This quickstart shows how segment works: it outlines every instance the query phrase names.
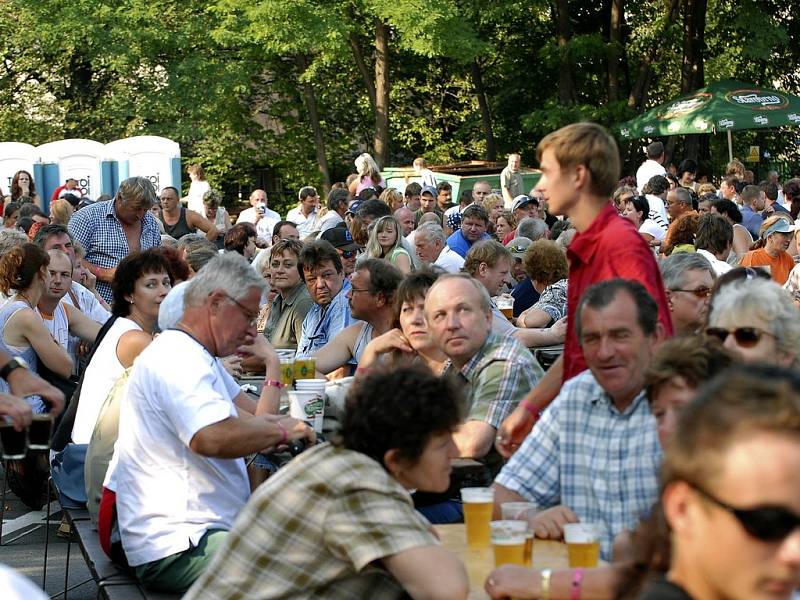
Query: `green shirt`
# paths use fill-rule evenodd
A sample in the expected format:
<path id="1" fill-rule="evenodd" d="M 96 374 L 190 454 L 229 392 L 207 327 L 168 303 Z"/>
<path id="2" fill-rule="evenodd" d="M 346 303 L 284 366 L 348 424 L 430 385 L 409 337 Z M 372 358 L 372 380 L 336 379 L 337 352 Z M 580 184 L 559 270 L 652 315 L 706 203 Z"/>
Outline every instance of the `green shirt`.
<path id="1" fill-rule="evenodd" d="M 279 294 L 274 298 L 264 334 L 274 348 L 281 348 L 296 349 L 301 335 L 303 321 L 306 315 L 313 305 L 313 301 L 310 297 L 305 284 L 301 282 L 284 298 Z"/>

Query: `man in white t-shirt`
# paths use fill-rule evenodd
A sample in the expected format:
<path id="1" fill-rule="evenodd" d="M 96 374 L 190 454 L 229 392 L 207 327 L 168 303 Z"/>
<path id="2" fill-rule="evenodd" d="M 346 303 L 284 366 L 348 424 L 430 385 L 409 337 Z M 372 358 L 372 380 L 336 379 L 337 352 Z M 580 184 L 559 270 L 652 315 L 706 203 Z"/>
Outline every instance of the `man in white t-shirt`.
<path id="1" fill-rule="evenodd" d="M 446 239 L 442 227 L 435 223 L 428 222 L 420 225 L 415 234 L 414 241 L 417 255 L 423 263 L 433 265 L 451 273 L 459 272 L 464 263 L 464 258 L 449 248 L 446 244 Z"/>
<path id="2" fill-rule="evenodd" d="M 254 189 L 250 195 L 249 200 L 251 206 L 239 213 L 236 223 L 247 222 L 254 224 L 258 230 L 260 224 L 262 229 L 269 232 L 264 239 L 269 240 L 272 232 L 272 228 L 281 218 L 279 214 L 268 207 L 268 200 L 266 192 L 261 189 Z"/>
<path id="3" fill-rule="evenodd" d="M 300 189 L 298 196 L 299 202 L 298 206 L 288 211 L 286 219 L 296 224 L 302 241 L 313 232 L 317 220 L 319 203 L 319 197 L 315 188 L 311 186 L 306 186 Z"/>
<path id="4" fill-rule="evenodd" d="M 666 176 L 666 170 L 663 166 L 665 155 L 665 150 L 662 142 L 657 141 L 648 145 L 646 149 L 646 154 L 647 158 L 638 169 L 636 175 L 637 187 L 642 194 L 644 186 L 655 175 Z"/>
<path id="5" fill-rule="evenodd" d="M 349 195 L 347 189 L 332 189 L 328 195 L 327 203 L 328 211 L 320 220 L 319 225 L 319 233 L 321 234 L 327 230 L 337 226 L 345 222 L 344 217 L 348 209 L 349 201 Z"/>
<path id="6" fill-rule="evenodd" d="M 190 282 L 184 297 L 185 313 L 175 329 L 164 331 L 139 356 L 130 375 L 127 399 L 121 408 L 119 438 L 117 443 L 116 502 L 122 544 L 129 563 L 145 586 L 156 591 L 183 593 L 205 569 L 250 494 L 250 487 L 243 457 L 299 438 L 314 443 L 314 432 L 301 421 L 277 415 L 280 383 L 280 364 L 276 354 L 256 328 L 260 302 L 266 284 L 240 254 L 231 252 L 217 257 Z M 247 397 L 223 367 L 219 357 L 236 353 L 257 358 L 265 363 L 266 377 L 258 404 Z"/>

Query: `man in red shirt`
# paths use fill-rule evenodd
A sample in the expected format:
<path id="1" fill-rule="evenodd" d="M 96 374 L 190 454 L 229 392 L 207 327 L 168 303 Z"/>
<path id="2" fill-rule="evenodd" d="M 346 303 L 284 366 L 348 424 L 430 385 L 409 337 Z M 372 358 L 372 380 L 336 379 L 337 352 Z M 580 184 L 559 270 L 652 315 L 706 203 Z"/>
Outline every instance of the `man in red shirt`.
<path id="1" fill-rule="evenodd" d="M 496 445 L 501 454 L 508 457 L 518 448 L 532 428 L 540 412 L 557 396 L 562 383 L 586 369 L 586 365 L 575 331 L 574 312 L 584 291 L 594 283 L 613 278 L 631 279 L 640 282 L 656 300 L 659 308 L 659 319 L 667 335 L 672 335 L 673 330 L 665 292 L 658 267 L 651 249 L 629 221 L 619 216 L 610 199 L 619 179 L 620 163 L 616 141 L 603 127 L 590 123 L 575 123 L 556 131 L 543 138 L 536 149 L 542 175 L 536 187 L 544 196 L 551 214 L 567 216 L 578 231 L 568 249 L 569 273 L 567 335 L 563 354 L 551 367 L 537 385 L 503 423 L 498 431 Z"/>

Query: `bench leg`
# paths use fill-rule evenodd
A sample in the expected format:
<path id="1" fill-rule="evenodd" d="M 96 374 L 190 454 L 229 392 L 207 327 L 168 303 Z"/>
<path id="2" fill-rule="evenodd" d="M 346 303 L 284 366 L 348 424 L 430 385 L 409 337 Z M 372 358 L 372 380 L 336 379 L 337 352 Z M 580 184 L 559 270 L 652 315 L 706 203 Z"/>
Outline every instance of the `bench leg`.
<path id="1" fill-rule="evenodd" d="M 64 590 L 63 594 L 64 600 L 67 600 L 68 584 L 69 569 L 71 546 L 72 541 L 71 536 L 67 543 L 66 567 L 65 568 Z"/>
<path id="2" fill-rule="evenodd" d="M 0 501 L 0 545 L 2 545 L 2 535 L 3 525 L 5 514 L 6 490 L 8 477 L 7 476 L 8 470 L 7 472 L 8 461 L 3 460 L 3 475 L 2 498 Z"/>
<path id="3" fill-rule="evenodd" d="M 51 501 L 50 503 L 51 485 L 51 478 L 48 478 L 47 485 L 47 511 L 45 525 L 45 543 L 43 567 L 42 582 L 42 589 L 46 592 L 46 587 L 47 565 L 49 545 L 50 517 L 51 516 L 50 509 Z"/>

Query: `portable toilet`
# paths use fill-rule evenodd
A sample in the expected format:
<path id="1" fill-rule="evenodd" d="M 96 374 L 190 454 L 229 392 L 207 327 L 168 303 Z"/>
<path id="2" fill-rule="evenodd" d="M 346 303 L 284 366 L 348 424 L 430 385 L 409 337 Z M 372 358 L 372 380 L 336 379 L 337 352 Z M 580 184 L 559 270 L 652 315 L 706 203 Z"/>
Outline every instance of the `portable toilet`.
<path id="1" fill-rule="evenodd" d="M 158 136 L 137 136 L 130 138 L 116 140 L 106 144 L 105 149 L 106 157 L 111 160 L 113 181 L 115 191 L 121 181 L 129 177 L 138 176 L 146 177 L 152 182 L 157 194 L 165 187 L 171 186 L 181 190 L 181 162 L 180 147 L 178 143 L 170 139 Z"/>
<path id="2" fill-rule="evenodd" d="M 78 187 L 82 195 L 95 199 L 104 192 L 104 185 L 102 169 L 102 162 L 105 152 L 103 144 L 92 140 L 80 139 L 67 139 L 44 144 L 37 147 L 42 163 L 44 182 L 44 191 L 46 195 L 42 195 L 44 202 L 49 205 L 49 199 L 54 190 L 69 178 L 75 178 L 78 182 Z"/>

